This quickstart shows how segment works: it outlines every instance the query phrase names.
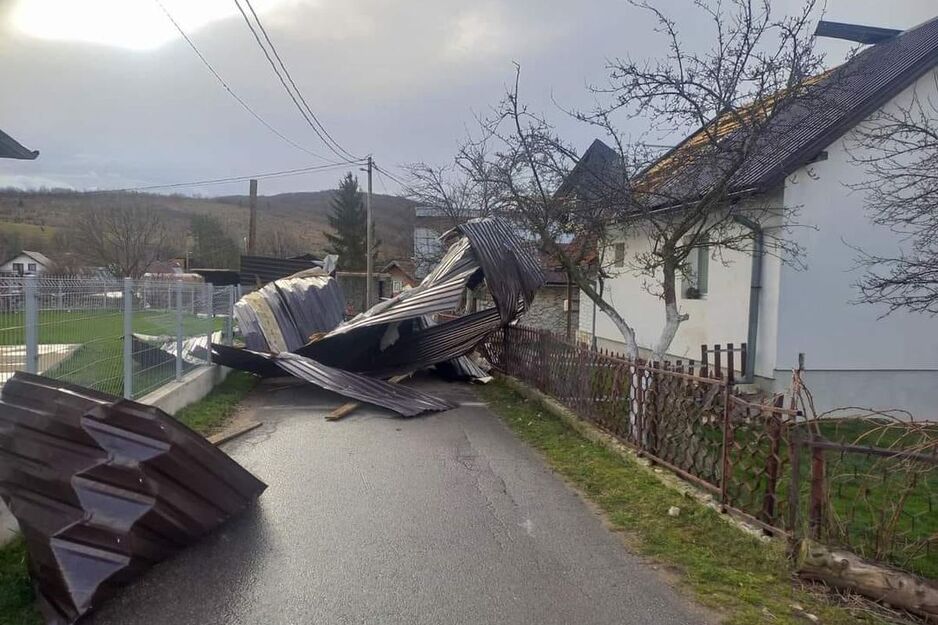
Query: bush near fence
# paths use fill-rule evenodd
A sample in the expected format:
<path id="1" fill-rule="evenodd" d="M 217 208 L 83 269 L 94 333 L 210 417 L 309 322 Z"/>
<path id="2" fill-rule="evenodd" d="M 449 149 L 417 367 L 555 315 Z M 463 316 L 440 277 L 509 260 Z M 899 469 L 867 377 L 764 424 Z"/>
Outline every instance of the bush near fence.
<path id="1" fill-rule="evenodd" d="M 538 388 L 644 455 L 711 493 L 721 506 L 772 533 L 795 539 L 809 537 L 853 550 L 863 556 L 896 565 L 927 576 L 938 577 L 938 516 L 935 512 L 938 465 L 938 424 L 918 424 L 889 421 L 887 429 L 881 418 L 834 420 L 804 418 L 799 375 L 794 396 L 776 395 L 769 402 L 755 401 L 736 390 L 731 371 L 726 378 L 694 362 L 649 363 L 624 359 L 569 342 L 546 331 L 512 325 L 490 336 L 480 348 L 495 368 Z"/>
<path id="2" fill-rule="evenodd" d="M 203 337 L 202 347 L 213 333 L 221 332 L 231 341 L 233 329 L 230 312 L 237 295 L 235 287 L 218 287 L 196 282 L 37 276 L 0 277 L 0 382 L 19 370 L 37 373 L 119 396 L 140 397 L 176 379 L 208 360 L 207 350 L 180 350 L 180 357 L 173 355 L 173 344 Z"/>

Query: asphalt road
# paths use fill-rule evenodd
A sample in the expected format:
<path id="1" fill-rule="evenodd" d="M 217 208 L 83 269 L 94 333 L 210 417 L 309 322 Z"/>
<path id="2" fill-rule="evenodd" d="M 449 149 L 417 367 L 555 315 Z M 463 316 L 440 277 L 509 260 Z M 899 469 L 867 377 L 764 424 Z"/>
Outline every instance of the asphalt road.
<path id="1" fill-rule="evenodd" d="M 421 380 L 421 386 L 462 403 L 458 409 L 405 421 L 378 409 L 361 409 L 341 422 L 326 423 L 321 416 L 342 400 L 306 386 L 260 387 L 248 401 L 266 425 L 225 446 L 226 451 L 270 485 L 255 508 L 199 544 L 162 563 L 106 605 L 91 621 L 95 625 L 332 624 L 612 624 L 659 625 L 707 623 L 713 620 L 670 587 L 659 571 L 627 551 L 619 537 L 605 528 L 599 517 L 483 405 L 468 386 Z"/>

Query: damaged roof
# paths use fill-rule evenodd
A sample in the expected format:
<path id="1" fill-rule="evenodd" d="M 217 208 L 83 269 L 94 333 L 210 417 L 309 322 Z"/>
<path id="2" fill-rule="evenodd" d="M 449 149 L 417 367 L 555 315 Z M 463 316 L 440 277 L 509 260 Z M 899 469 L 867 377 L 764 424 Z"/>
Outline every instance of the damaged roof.
<path id="1" fill-rule="evenodd" d="M 215 362 L 263 375 L 277 375 L 283 371 L 328 390 L 391 409 L 404 416 L 449 408 L 447 402 L 376 379 L 411 372 L 443 363 L 451 374 L 478 377 L 482 370 L 461 358 L 473 350 L 488 334 L 520 317 L 530 306 L 545 277 L 537 258 L 508 226 L 495 218 L 473 219 L 443 236 L 451 245 L 438 266 L 418 285 L 378 304 L 345 323 L 331 313 L 345 308 L 333 277 L 296 276 L 273 283 L 239 302 L 236 311 L 249 350 L 213 345 Z M 432 316 L 455 311 L 462 305 L 467 288 L 474 289 L 484 281 L 496 306 L 437 324 Z M 316 288 L 296 288 L 305 294 L 291 302 L 283 296 L 286 281 L 302 282 L 321 279 Z M 306 344 L 296 345 L 305 334 Z M 309 317 L 305 325 L 297 321 Z"/>

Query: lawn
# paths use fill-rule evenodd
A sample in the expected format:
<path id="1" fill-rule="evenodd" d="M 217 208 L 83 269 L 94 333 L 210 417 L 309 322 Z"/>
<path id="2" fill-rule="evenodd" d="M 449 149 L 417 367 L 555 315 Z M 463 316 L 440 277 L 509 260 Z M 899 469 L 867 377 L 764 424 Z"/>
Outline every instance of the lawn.
<path id="1" fill-rule="evenodd" d="M 26 551 L 24 542 L 19 538 L 0 548 L 0 625 L 40 625 L 42 620 L 35 606 L 34 594 L 26 568 Z M 184 408 L 175 417 L 204 435 L 216 432 L 234 412 L 238 404 L 256 384 L 256 377 L 243 372 L 233 372 L 203 400 Z"/>
<path id="2" fill-rule="evenodd" d="M 649 469 L 585 439 L 560 420 L 533 402 L 527 401 L 502 383 L 498 382 L 481 387 L 480 394 L 520 437 L 542 452 L 552 467 L 602 509 L 611 525 L 624 533 L 624 538 L 633 549 L 679 571 L 680 578 L 702 604 L 715 608 L 726 615 L 727 623 L 738 625 L 761 625 L 766 622 L 781 625 L 802 625 L 807 621 L 790 606 L 796 603 L 828 625 L 885 622 L 866 612 L 855 614 L 826 600 L 825 596 L 794 586 L 792 572 L 782 544 L 775 542 L 766 543 L 731 526 L 715 511 L 663 485 Z M 667 512 L 672 505 L 682 509 L 678 517 L 669 516 Z"/>
<path id="3" fill-rule="evenodd" d="M 39 312 L 38 336 L 40 344 L 77 344 L 81 345 L 69 357 L 45 371 L 45 375 L 117 395 L 123 395 L 123 312 L 118 309 L 67 311 L 51 310 Z M 156 336 L 165 335 L 174 336 L 176 331 L 176 313 L 172 311 L 147 310 L 134 312 L 132 332 Z M 152 365 L 145 366 L 135 360 L 134 375 L 134 396 L 139 397 L 173 379 L 175 372 L 174 364 Z M 25 340 L 22 313 L 1 313 L 0 318 L 0 345 L 22 346 Z M 224 327 L 224 318 L 209 319 L 186 313 L 183 317 L 183 330 L 186 337 L 206 334 L 210 329 L 219 330 Z M 0 360 L 4 358 L 0 347 Z"/>

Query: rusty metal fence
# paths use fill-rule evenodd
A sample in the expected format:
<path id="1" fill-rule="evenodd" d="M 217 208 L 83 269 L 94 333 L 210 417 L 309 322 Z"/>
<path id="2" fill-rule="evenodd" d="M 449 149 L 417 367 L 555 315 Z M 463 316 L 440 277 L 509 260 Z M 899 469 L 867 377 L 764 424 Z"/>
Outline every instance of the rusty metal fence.
<path id="1" fill-rule="evenodd" d="M 856 551 L 862 555 L 933 576 L 938 575 L 938 495 L 938 423 L 924 426 L 872 418 L 843 420 L 804 418 L 800 375 L 793 386 L 796 395 L 775 395 L 764 401 L 741 393 L 734 384 L 732 351 L 726 369 L 691 361 L 663 363 L 634 362 L 582 345 L 576 345 L 546 331 L 512 325 L 488 338 L 480 351 L 499 370 L 532 385 L 654 461 L 709 492 L 724 510 L 734 513 L 769 532 L 795 539 L 807 536 Z"/>
<path id="2" fill-rule="evenodd" d="M 790 432 L 798 412 L 784 405 L 781 395 L 770 404 L 753 403 L 735 389 L 732 376 L 733 363 L 729 361 L 726 376 L 719 377 L 705 365 L 688 361 L 655 364 L 628 361 L 581 345 L 572 344 L 546 331 L 512 325 L 489 338 L 482 349 L 495 368 L 531 384 L 648 457 L 713 494 L 720 505 L 773 532 L 786 532 L 789 525 L 788 517 L 796 507 L 788 503 L 789 488 L 782 482 L 787 470 Z"/>

